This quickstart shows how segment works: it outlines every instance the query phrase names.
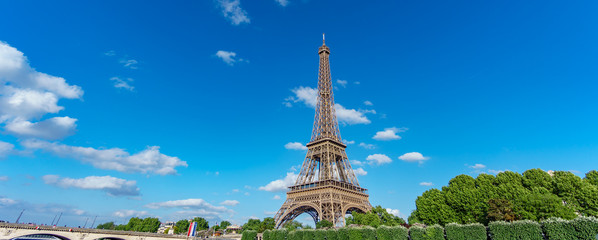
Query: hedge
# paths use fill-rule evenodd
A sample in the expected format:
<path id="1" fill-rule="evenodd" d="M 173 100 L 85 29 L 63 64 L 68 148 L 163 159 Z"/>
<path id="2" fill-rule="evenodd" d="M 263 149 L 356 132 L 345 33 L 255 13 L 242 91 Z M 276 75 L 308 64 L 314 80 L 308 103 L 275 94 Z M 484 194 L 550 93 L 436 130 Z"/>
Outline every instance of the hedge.
<path id="1" fill-rule="evenodd" d="M 503 221 L 491 222 L 489 225 L 491 239 L 496 240 L 543 240 L 542 231 L 539 223 L 533 221 L 527 220 L 523 220 L 521 221 L 516 221 L 509 223 Z"/>
<path id="2" fill-rule="evenodd" d="M 281 229 L 279 230 L 273 230 L 270 235 L 271 235 L 271 240 L 285 240 L 287 238 L 288 232 L 286 229 Z"/>
<path id="3" fill-rule="evenodd" d="M 327 229 L 329 230 L 325 230 L 326 234 L 326 239 L 329 240 L 343 240 L 343 239 L 338 237 L 339 234 L 337 230 L 335 229 Z"/>
<path id="4" fill-rule="evenodd" d="M 598 218 L 594 217 L 580 217 L 573 220 L 572 221 L 576 231 L 576 235 L 578 239 L 589 240 L 591 240 L 598 239 Z"/>
<path id="5" fill-rule="evenodd" d="M 376 240 L 376 230 L 375 228 L 368 226 L 366 226 L 360 229 L 362 233 L 362 239 L 365 240 Z"/>
<path id="6" fill-rule="evenodd" d="M 243 232 L 241 240 L 255 240 L 257 237 L 257 231 L 251 230 L 250 230 L 243 231 Z"/>
<path id="7" fill-rule="evenodd" d="M 302 230 L 303 235 L 302 238 L 304 240 L 314 240 L 314 230 L 312 229 L 304 229 L 306 230 Z"/>
<path id="8" fill-rule="evenodd" d="M 485 226 L 479 223 L 466 224 L 464 225 L 453 223 L 445 225 L 446 237 L 447 240 L 487 240 L 487 232 Z"/>
<path id="9" fill-rule="evenodd" d="M 337 232 L 337 239 L 340 240 L 345 240 L 349 239 L 349 228 L 345 227 L 343 228 L 339 228 Z"/>
<path id="10" fill-rule="evenodd" d="M 575 227 L 572 223 L 572 221 L 569 221 L 558 218 L 550 218 L 542 222 L 542 227 L 546 236 L 547 240 L 577 240 Z"/>
<path id="11" fill-rule="evenodd" d="M 314 232 L 314 238 L 312 239 L 317 240 L 326 240 L 326 230 L 320 229 L 316 229 Z"/>
<path id="12" fill-rule="evenodd" d="M 411 236 L 411 240 L 444 240 L 444 229 L 439 225 L 431 225 L 433 226 L 422 227 L 418 226 L 414 226 L 409 229 L 409 235 Z"/>
<path id="13" fill-rule="evenodd" d="M 272 240 L 271 231 L 272 230 L 265 230 L 262 235 L 262 239 L 265 240 Z"/>
<path id="14" fill-rule="evenodd" d="M 290 231 L 287 236 L 287 240 L 302 240 L 302 235 L 303 237 L 302 231 L 298 230 L 294 230 L 296 231 Z"/>

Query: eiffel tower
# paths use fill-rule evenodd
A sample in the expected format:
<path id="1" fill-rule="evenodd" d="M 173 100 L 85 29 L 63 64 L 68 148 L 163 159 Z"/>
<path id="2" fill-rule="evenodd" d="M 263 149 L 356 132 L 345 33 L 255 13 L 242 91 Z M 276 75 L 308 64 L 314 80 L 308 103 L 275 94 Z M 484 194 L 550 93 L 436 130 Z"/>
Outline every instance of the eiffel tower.
<path id="1" fill-rule="evenodd" d="M 313 129 L 311 139 L 307 145 L 308 151 L 295 184 L 289 188 L 285 202 L 275 216 L 276 228 L 280 228 L 286 223 L 293 220 L 302 213 L 307 213 L 316 221 L 325 220 L 332 222 L 335 226 L 345 226 L 345 215 L 354 211 L 361 212 L 369 212 L 372 208 L 369 202 L 369 196 L 366 189 L 360 186 L 348 160 L 345 150 L 347 146 L 342 141 L 336 116 L 329 61 L 330 50 L 325 44 L 325 39 L 323 35 L 323 44 L 319 49 L 319 65 L 318 92 Z"/>

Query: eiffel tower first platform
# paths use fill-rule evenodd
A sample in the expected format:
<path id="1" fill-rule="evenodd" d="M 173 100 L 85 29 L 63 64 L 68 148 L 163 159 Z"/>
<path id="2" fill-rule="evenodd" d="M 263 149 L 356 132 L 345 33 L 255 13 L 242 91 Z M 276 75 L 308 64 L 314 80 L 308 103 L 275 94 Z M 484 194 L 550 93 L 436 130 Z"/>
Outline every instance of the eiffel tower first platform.
<path id="1" fill-rule="evenodd" d="M 285 202 L 275 216 L 276 228 L 280 228 L 286 223 L 291 221 L 301 214 L 306 213 L 313 217 L 314 221 L 326 220 L 331 222 L 336 226 L 345 226 L 345 215 L 354 211 L 361 212 L 369 212 L 372 208 L 369 202 L 369 196 L 366 189 L 360 186 L 348 160 L 345 150 L 347 146 L 342 142 L 335 112 L 329 61 L 330 51 L 323 39 L 323 45 L 318 49 L 319 57 L 318 96 L 311 140 L 307 145 L 308 151 L 295 184 L 289 188 Z"/>

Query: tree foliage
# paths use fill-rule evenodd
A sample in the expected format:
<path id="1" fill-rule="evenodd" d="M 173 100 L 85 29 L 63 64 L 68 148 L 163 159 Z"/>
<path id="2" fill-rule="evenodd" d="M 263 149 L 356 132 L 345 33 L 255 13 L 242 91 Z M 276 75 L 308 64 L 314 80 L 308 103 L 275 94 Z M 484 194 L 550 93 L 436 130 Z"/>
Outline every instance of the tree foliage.
<path id="1" fill-rule="evenodd" d="M 333 223 L 327 220 L 324 219 L 319 221 L 316 224 L 316 229 L 327 228 L 333 227 L 334 225 Z"/>
<path id="2" fill-rule="evenodd" d="M 395 226 L 405 224 L 405 220 L 397 216 L 391 214 L 384 208 L 380 206 L 375 206 L 370 212 L 366 213 L 352 212 L 351 216 L 347 217 L 346 221 L 346 225 L 356 224 L 359 225 L 375 227 L 376 228 L 383 225 L 386 226 Z"/>
<path id="3" fill-rule="evenodd" d="M 576 215 L 587 216 L 598 216 L 598 175 L 598 171 L 593 170 L 587 173 L 583 179 L 570 172 L 560 171 L 549 173 L 539 169 L 530 169 L 521 174 L 509 171 L 499 173 L 495 176 L 487 174 L 479 174 L 476 178 L 466 175 L 459 175 L 450 180 L 448 185 L 438 189 L 429 189 L 416 199 L 416 209 L 408 218 L 410 224 L 420 222 L 428 225 L 437 224 L 444 225 L 451 223 L 467 224 L 476 222 L 486 224 L 496 220 L 511 221 L 524 219 L 539 221 L 554 217 L 566 219 L 573 219 Z"/>
<path id="4" fill-rule="evenodd" d="M 114 222 L 108 222 L 103 224 L 99 224 L 96 228 L 99 229 L 103 229 L 116 230 L 125 231 L 148 232 L 156 232 L 160 226 L 160 222 L 158 218 L 152 218 L 150 217 L 142 219 L 137 217 L 132 217 L 127 224 L 115 225 Z"/>

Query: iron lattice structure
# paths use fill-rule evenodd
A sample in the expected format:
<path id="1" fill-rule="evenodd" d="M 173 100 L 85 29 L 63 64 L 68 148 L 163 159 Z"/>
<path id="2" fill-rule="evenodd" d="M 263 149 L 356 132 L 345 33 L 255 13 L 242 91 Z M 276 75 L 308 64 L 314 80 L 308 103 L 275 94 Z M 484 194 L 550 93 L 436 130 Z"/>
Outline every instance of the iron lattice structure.
<path id="1" fill-rule="evenodd" d="M 318 52 L 319 56 L 318 96 L 311 140 L 307 145 L 308 151 L 297 179 L 294 185 L 288 188 L 287 199 L 275 216 L 276 228 L 280 228 L 286 223 L 293 220 L 302 213 L 307 213 L 317 222 L 325 219 L 336 225 L 344 225 L 344 215 L 354 211 L 367 212 L 371 210 L 367 189 L 361 188 L 348 160 L 345 150 L 346 146 L 342 141 L 335 112 L 335 108 L 329 61 L 330 49 L 323 43 Z"/>

